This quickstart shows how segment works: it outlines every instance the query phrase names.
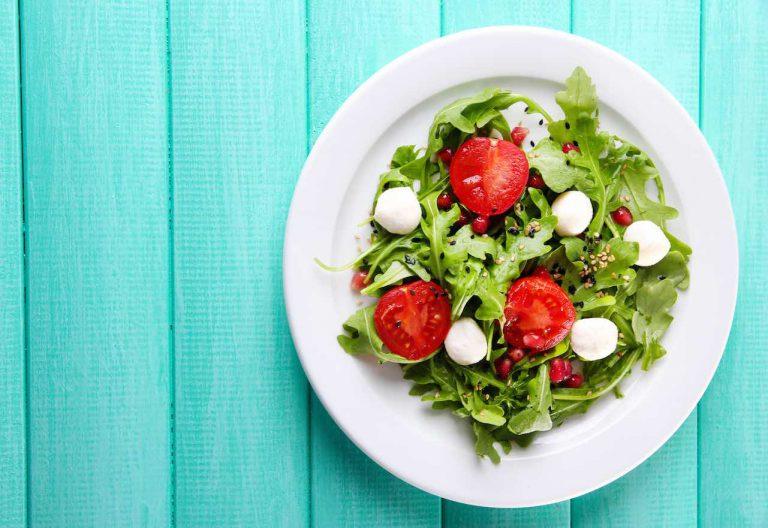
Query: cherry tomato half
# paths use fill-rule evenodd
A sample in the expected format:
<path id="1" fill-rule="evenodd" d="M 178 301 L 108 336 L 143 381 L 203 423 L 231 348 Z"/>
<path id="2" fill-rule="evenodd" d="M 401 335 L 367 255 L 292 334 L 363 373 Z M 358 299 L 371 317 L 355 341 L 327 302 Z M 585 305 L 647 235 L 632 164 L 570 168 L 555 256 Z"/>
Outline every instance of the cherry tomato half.
<path id="1" fill-rule="evenodd" d="M 420 360 L 430 355 L 442 345 L 451 325 L 451 306 L 446 293 L 441 287 L 433 282 L 419 280 L 393 288 L 383 295 L 378 302 L 374 315 L 374 321 L 377 333 L 390 351 L 408 360 Z"/>
<path id="2" fill-rule="evenodd" d="M 511 346 L 527 349 L 534 353 L 541 352 L 555 346 L 567 336 L 575 320 L 576 312 L 567 294 L 552 279 L 546 271 L 540 268 L 531 275 L 517 280 L 509 288 L 504 313 L 506 320 L 503 331 L 506 340 Z"/>
<path id="3" fill-rule="evenodd" d="M 455 195 L 465 206 L 476 214 L 485 216 L 501 214 L 508 210 L 520 197 L 524 191 L 528 180 L 529 166 L 525 153 L 513 143 L 508 141 L 484 137 L 474 137 L 464 142 L 458 149 L 452 160 L 450 176 L 450 182 Z"/>

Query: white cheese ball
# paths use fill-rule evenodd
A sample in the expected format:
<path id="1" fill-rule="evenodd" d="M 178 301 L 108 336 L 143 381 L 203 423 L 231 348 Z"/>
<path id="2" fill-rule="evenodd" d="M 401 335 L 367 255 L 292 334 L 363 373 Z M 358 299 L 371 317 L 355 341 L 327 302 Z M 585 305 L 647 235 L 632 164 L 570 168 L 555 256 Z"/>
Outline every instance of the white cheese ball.
<path id="1" fill-rule="evenodd" d="M 470 365 L 478 362 L 486 357 L 487 349 L 487 345 L 485 336 L 482 330 L 475 320 L 469 317 L 464 317 L 454 322 L 449 331 L 445 340 L 444 345 L 449 356 L 452 360 L 461 365 Z"/>
<path id="2" fill-rule="evenodd" d="M 592 219 L 593 212 L 591 202 L 587 195 L 579 191 L 568 191 L 559 195 L 552 204 L 552 213 L 557 216 L 557 225 L 555 229 L 560 236 L 575 236 L 583 232 L 588 226 Z"/>
<path id="3" fill-rule="evenodd" d="M 410 187 L 396 187 L 384 191 L 379 197 L 374 214 L 374 219 L 385 229 L 390 233 L 402 235 L 409 234 L 419 225 L 421 218 L 421 208 L 416 195 Z"/>
<path id="4" fill-rule="evenodd" d="M 645 220 L 641 220 L 631 224 L 626 230 L 623 237 L 624 241 L 635 242 L 639 244 L 639 255 L 636 264 L 643 267 L 655 265 L 666 256 L 670 249 L 671 245 L 661 228 L 651 221 Z"/>
<path id="5" fill-rule="evenodd" d="M 618 328 L 611 320 L 604 318 L 588 318 L 576 321 L 573 325 L 571 331 L 571 345 L 575 353 L 581 358 L 586 361 L 592 361 L 601 359 L 606 357 L 616 350 L 618 339 Z"/>

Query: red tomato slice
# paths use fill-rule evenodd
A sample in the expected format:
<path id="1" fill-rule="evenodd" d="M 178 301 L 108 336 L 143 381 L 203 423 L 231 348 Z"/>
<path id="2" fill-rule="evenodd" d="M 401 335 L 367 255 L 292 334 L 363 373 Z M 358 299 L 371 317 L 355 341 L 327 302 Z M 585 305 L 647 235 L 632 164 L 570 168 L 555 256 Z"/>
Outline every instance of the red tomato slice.
<path id="1" fill-rule="evenodd" d="M 476 137 L 468 140 L 459 147 L 453 158 L 450 169 L 450 182 L 456 196 L 467 208 L 479 215 L 495 215 L 504 213 L 519 199 L 525 189 L 529 173 L 529 165 L 525 153 L 512 142 L 484 137 Z"/>
<path id="2" fill-rule="evenodd" d="M 503 331 L 506 341 L 515 347 L 528 349 L 535 353 L 550 349 L 556 345 L 567 336 L 575 320 L 576 312 L 567 294 L 556 284 L 545 270 L 539 268 L 530 276 L 518 279 L 509 288 L 504 313 L 506 320 Z"/>
<path id="3" fill-rule="evenodd" d="M 451 306 L 445 291 L 437 284 L 420 280 L 391 289 L 380 298 L 374 314 L 374 322 L 378 335 L 391 352 L 409 360 L 420 360 L 430 355 L 442 345 L 450 327 Z"/>

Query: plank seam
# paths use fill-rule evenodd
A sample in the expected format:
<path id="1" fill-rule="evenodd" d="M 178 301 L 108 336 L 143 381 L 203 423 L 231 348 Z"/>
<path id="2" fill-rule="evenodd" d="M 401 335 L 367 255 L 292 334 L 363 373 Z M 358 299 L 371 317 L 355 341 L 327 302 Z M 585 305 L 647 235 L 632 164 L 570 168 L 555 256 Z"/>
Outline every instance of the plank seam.
<path id="1" fill-rule="evenodd" d="M 168 220 L 167 224 L 168 256 L 168 348 L 169 422 L 169 524 L 171 528 L 176 527 L 176 503 L 177 483 L 176 460 L 176 371 L 175 348 L 175 247 L 174 220 L 175 212 L 174 195 L 175 191 L 173 153 L 173 119 L 171 41 L 171 25 L 170 0 L 166 0 L 165 4 L 166 12 L 166 98 L 168 165 Z"/>
<path id="2" fill-rule="evenodd" d="M 31 489 L 30 468 L 31 464 L 30 405 L 30 391 L 29 374 L 30 370 L 29 343 L 29 294 L 28 251 L 29 247 L 27 226 L 28 222 L 28 216 L 26 202 L 28 184 L 24 156 L 24 141 L 23 66 L 22 13 L 22 0 L 17 0 L 18 87 L 19 93 L 19 132 L 20 136 L 19 153 L 21 177 L 20 182 L 22 258 L 23 302 L 22 316 L 23 320 L 23 387 L 24 409 L 23 423 L 24 433 L 24 503 L 23 508 L 26 527 L 31 527 Z"/>
<path id="3" fill-rule="evenodd" d="M 705 0 L 700 0 L 699 9 L 699 27 L 698 88 L 697 115 L 699 128 L 702 129 L 703 125 L 703 114 L 704 58 L 704 22 Z M 696 527 L 701 526 L 701 453 L 701 422 L 700 401 L 696 407 L 696 470 Z"/>
<path id="4" fill-rule="evenodd" d="M 310 28 L 310 0 L 304 0 L 304 44 L 305 94 L 305 118 L 306 152 L 308 157 L 312 146 L 311 123 L 311 88 L 310 65 L 310 45 L 311 41 Z M 307 430 L 307 492 L 308 496 L 307 507 L 307 520 L 309 528 L 313 526 L 313 461 L 312 438 L 312 421 L 313 417 L 312 406 L 313 391 L 307 378 L 307 420 L 306 424 Z"/>

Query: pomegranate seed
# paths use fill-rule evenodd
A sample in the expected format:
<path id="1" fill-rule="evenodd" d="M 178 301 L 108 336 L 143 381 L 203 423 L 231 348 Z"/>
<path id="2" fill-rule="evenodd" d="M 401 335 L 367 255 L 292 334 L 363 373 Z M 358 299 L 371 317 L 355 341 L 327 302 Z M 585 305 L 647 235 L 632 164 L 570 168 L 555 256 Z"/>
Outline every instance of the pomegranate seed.
<path id="1" fill-rule="evenodd" d="M 611 218 L 618 224 L 622 226 L 629 226 L 633 221 L 633 217 L 631 211 L 626 207 L 622 206 L 617 209 L 611 213 Z"/>
<path id="2" fill-rule="evenodd" d="M 497 377 L 502 380 L 506 380 L 510 373 L 512 367 L 514 363 L 509 357 L 502 356 L 496 359 L 494 363 Z"/>
<path id="3" fill-rule="evenodd" d="M 562 147 L 562 151 L 566 154 L 571 151 L 575 151 L 580 153 L 580 151 L 579 147 L 572 143 L 564 143 Z"/>
<path id="4" fill-rule="evenodd" d="M 368 272 L 363 270 L 354 271 L 351 281 L 350 285 L 351 289 L 355 291 L 359 291 L 366 287 L 367 285 Z"/>
<path id="5" fill-rule="evenodd" d="M 441 160 L 446 167 L 449 167 L 451 163 L 453 154 L 452 149 L 445 148 L 437 152 L 437 157 Z"/>
<path id="6" fill-rule="evenodd" d="M 516 363 L 522 360 L 525 356 L 525 351 L 519 348 L 512 348 L 508 351 L 508 355 L 511 360 L 515 363 Z"/>
<path id="7" fill-rule="evenodd" d="M 487 216 L 480 215 L 475 218 L 472 222 L 472 230 L 477 234 L 484 234 L 488 229 L 490 221 Z"/>
<path id="8" fill-rule="evenodd" d="M 449 193 L 446 192 L 439 195 L 437 199 L 437 204 L 440 209 L 449 209 L 453 203 L 453 199 Z"/>
<path id="9" fill-rule="evenodd" d="M 541 174 L 536 171 L 532 171 L 529 176 L 528 182 L 528 186 L 533 188 L 540 189 L 545 189 L 546 185 Z"/>
<path id="10" fill-rule="evenodd" d="M 466 211 L 462 210 L 461 211 L 460 215 L 454 225 L 457 227 L 460 227 L 468 224 L 472 221 L 470 215 Z"/>
<path id="11" fill-rule="evenodd" d="M 560 383 L 572 376 L 572 367 L 570 362 L 561 358 L 556 358 L 550 361 L 550 369 L 549 373 L 550 379 L 553 383 Z"/>
<path id="12" fill-rule="evenodd" d="M 583 383 L 584 379 L 581 374 L 574 374 L 566 379 L 564 383 L 566 387 L 571 388 L 580 388 Z"/>
<path id="13" fill-rule="evenodd" d="M 511 138 L 513 142 L 516 146 L 520 147 L 525 139 L 529 132 L 528 128 L 518 126 L 514 128 L 511 132 Z"/>

